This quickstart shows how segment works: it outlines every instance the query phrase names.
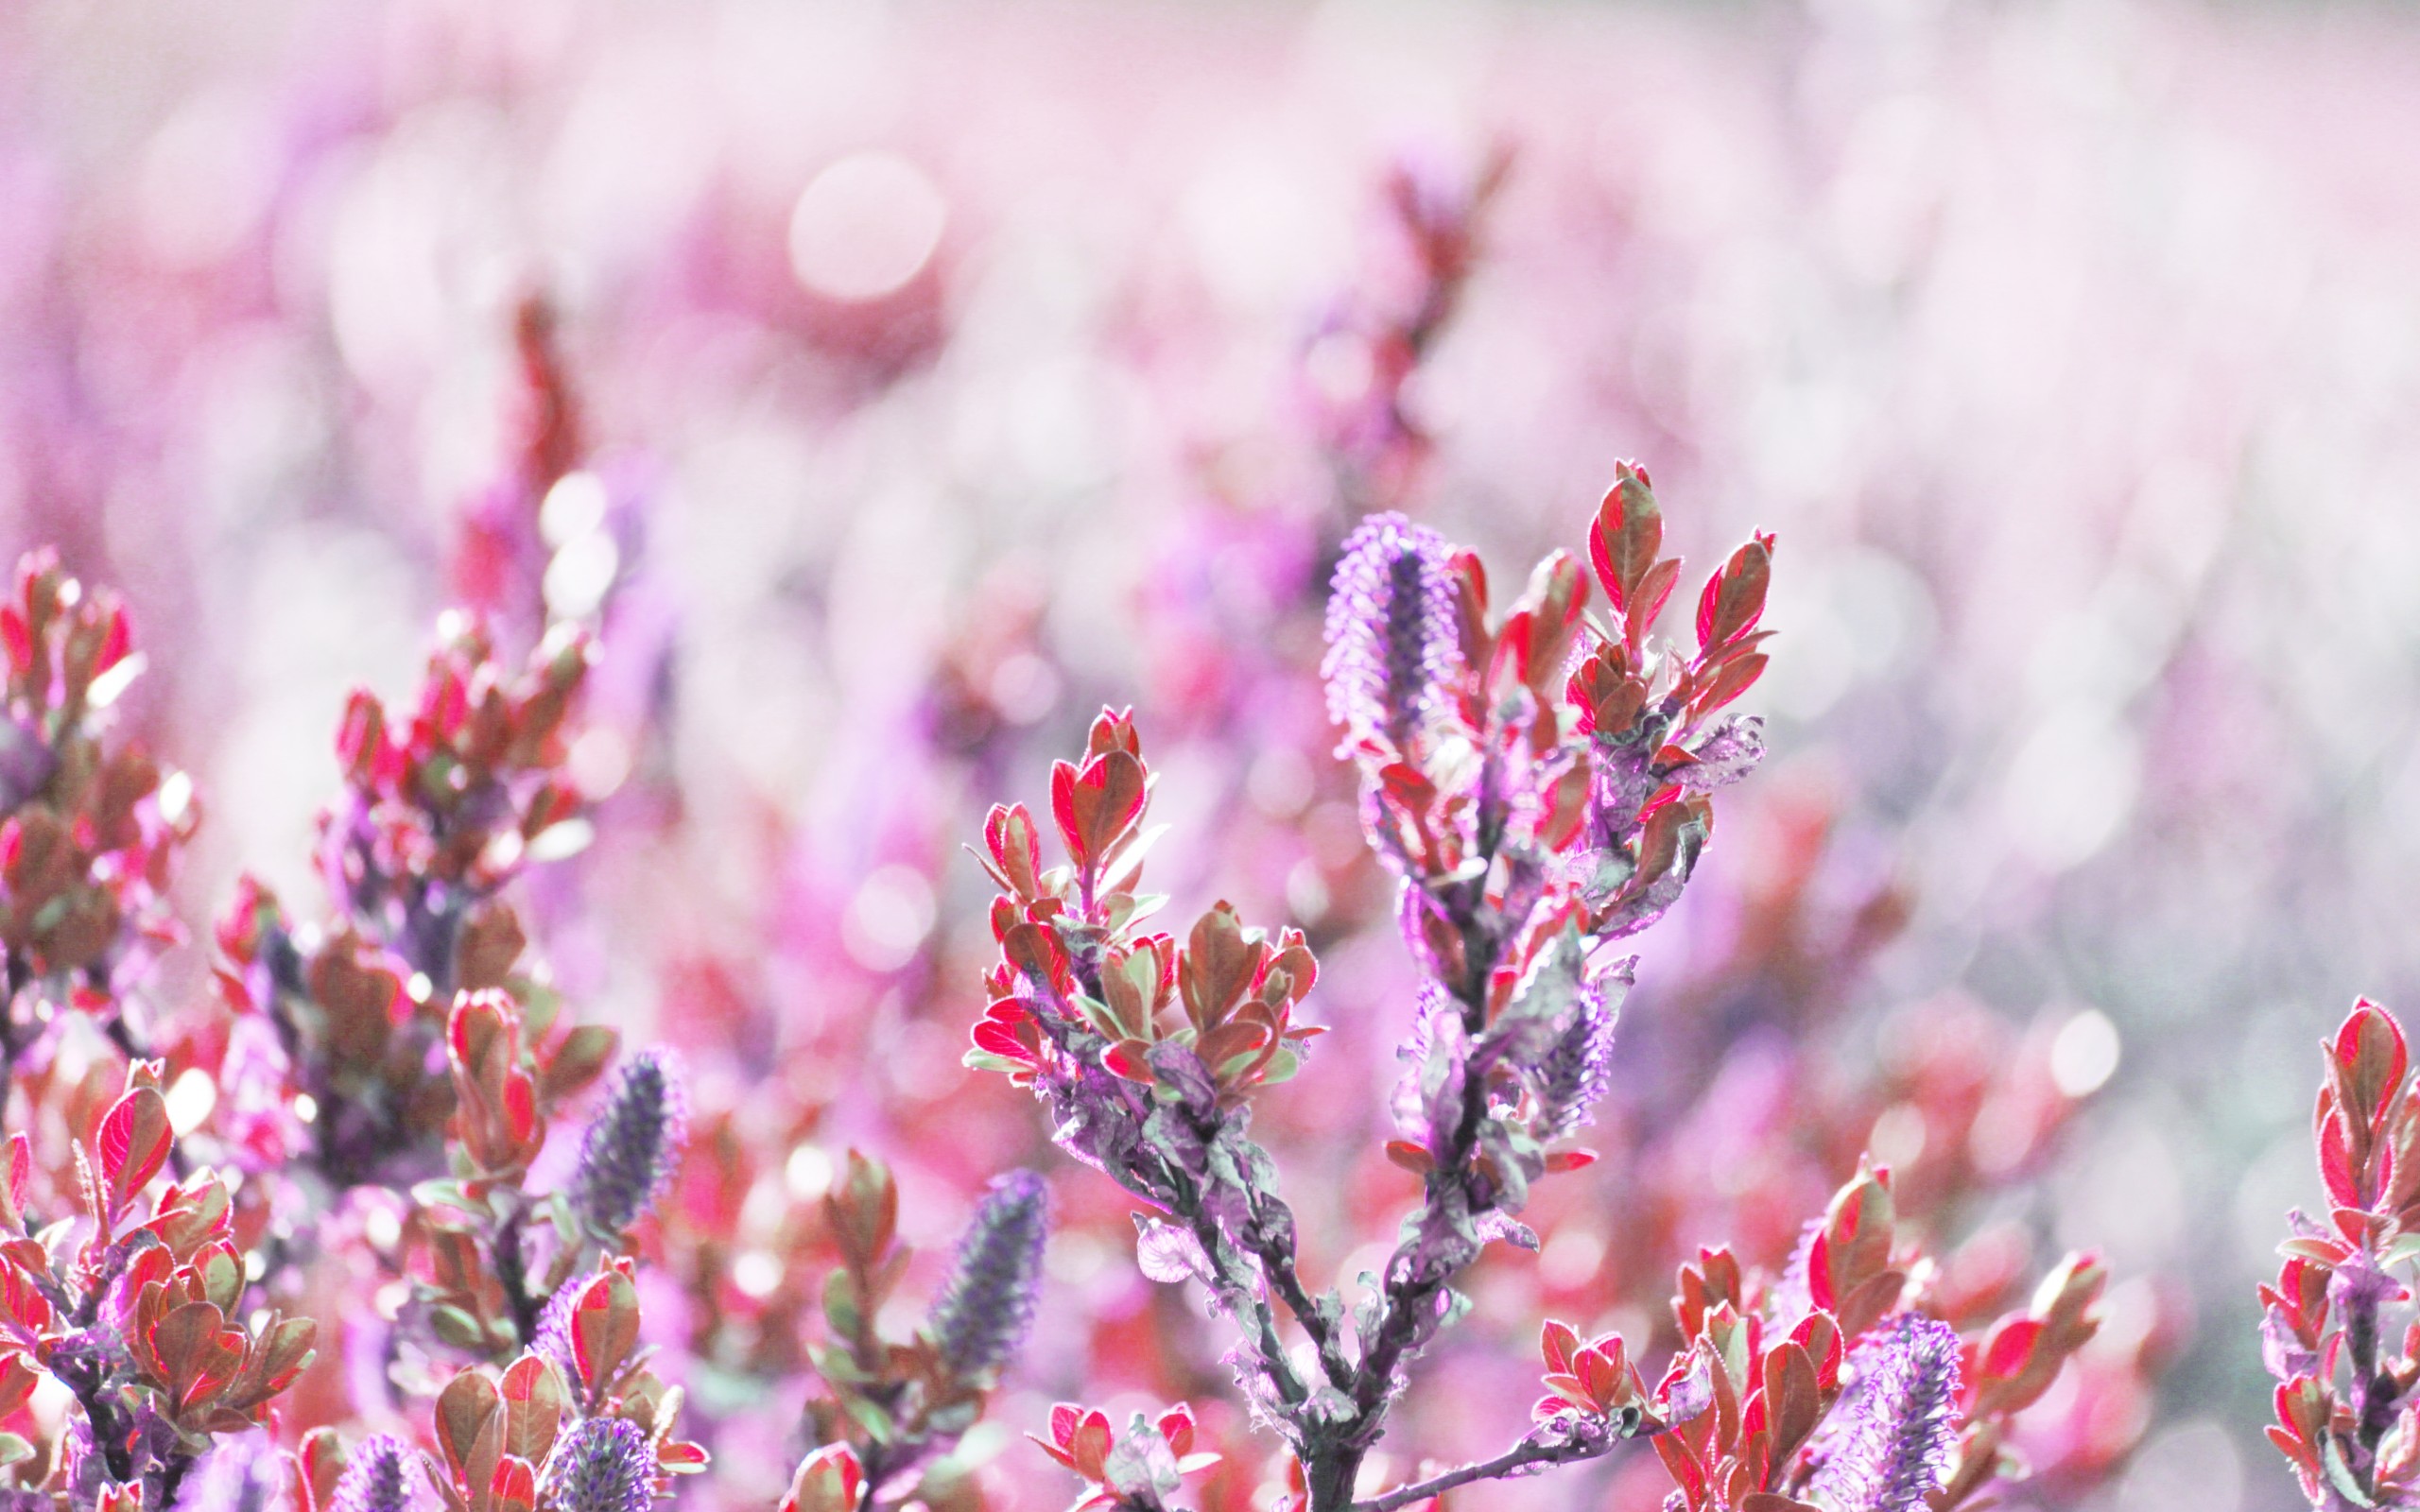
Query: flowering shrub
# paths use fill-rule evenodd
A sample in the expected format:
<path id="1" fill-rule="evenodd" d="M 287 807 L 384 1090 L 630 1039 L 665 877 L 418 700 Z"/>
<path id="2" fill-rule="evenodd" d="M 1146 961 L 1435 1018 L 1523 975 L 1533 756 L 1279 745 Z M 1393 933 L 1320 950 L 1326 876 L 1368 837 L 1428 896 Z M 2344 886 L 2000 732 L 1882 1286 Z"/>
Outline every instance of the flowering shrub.
<path id="1" fill-rule="evenodd" d="M 2403 1030 L 2391 1012 L 2365 999 L 2359 1002 L 2323 1050 L 2325 1073 L 2312 1122 L 2328 1209 L 2325 1224 L 2292 1210 L 2277 1280 L 2260 1287 L 2262 1359 L 2276 1383 L 2271 1441 L 2287 1457 L 2313 1508 L 2403 1507 L 2420 1503 L 2420 1334 L 2411 1316 L 2411 1290 L 2394 1274 L 2420 1255 L 2420 1118 Z"/>
<path id="2" fill-rule="evenodd" d="M 1913 906 L 1897 876 L 1835 893 L 1831 812 L 1803 794 L 1724 807 L 1761 832 L 1732 894 L 1687 907 L 1741 916 L 1716 950 L 1674 918 L 1644 972 L 1623 944 L 1676 909 L 1712 839 L 1715 796 L 1758 765 L 1762 728 L 1735 708 L 1764 670 L 1770 538 L 1743 544 L 1703 583 L 1685 647 L 1655 634 L 1680 579 L 1645 472 L 1623 467 L 1585 539 L 1500 606 L 1476 556 L 1405 515 L 1435 496 L 1428 362 L 1479 265 L 1510 162 L 1496 155 L 1467 178 L 1408 164 L 1386 179 L 1385 250 L 1302 343 L 1300 475 L 1230 477 L 1215 457 L 1136 613 L 1150 674 L 1048 777 L 1049 822 L 1004 806 L 982 828 L 995 902 L 969 908 L 946 861 L 967 809 L 1027 780 L 1069 690 L 1095 693 L 1042 571 L 1010 560 L 956 605 L 924 682 L 831 718 L 880 759 L 840 819 L 808 820 L 682 776 L 672 751 L 700 667 L 668 655 L 678 617 L 721 607 L 672 599 L 626 459 L 600 453 L 551 302 L 512 304 L 503 463 L 445 543 L 456 600 L 415 695 L 347 701 L 308 888 L 238 881 L 215 937 L 216 1004 L 149 971 L 182 938 L 164 898 L 200 805 L 108 722 L 141 665 L 125 615 L 38 558 L 5 617 L 12 672 L 0 755 L 10 996 L 0 1479 L 12 1504 L 631 1512 L 648 1504 L 953 1512 L 1057 1504 L 1071 1470 L 1079 1506 L 1387 1509 L 1522 1492 L 1461 1487 L 1566 1468 L 1555 1494 L 1620 1509 L 1981 1507 L 2006 1489 L 2053 1507 L 2088 1494 L 2124 1460 L 2170 1336 L 2156 1321 L 2100 1332 L 2102 1267 L 2071 1255 L 2042 1277 L 2015 1201 L 2054 1156 L 2082 1092 L 2051 1065 L 2055 1019 L 2022 1031 L 1951 995 L 1892 1022 L 1875 1067 L 1835 1054 L 1859 972 Z M 1209 803 L 1204 745 L 1250 767 L 1164 854 L 1143 811 L 1155 796 Z M 890 383 L 900 358 L 844 321 L 830 338 L 860 385 Z M 1163 935 L 1141 877 L 1176 895 L 1232 894 Z M 637 936 L 655 1013 L 607 972 Z M 1083 1173 L 1053 1174 L 1028 1091 Z M 934 318 L 930 280 L 898 292 L 902 329 Z M 759 914 L 692 902 L 736 875 Z M 1476 1458 L 1449 1415 L 1512 1435 Z M 830 618 L 873 640 L 891 627 L 860 608 Z M 1395 1089 L 1366 1098 L 1374 1045 Z M 681 1050 L 621 1039 L 649 1022 Z"/>
<path id="3" fill-rule="evenodd" d="M 112 698 L 139 666 L 121 609 L 34 557 L 0 623 L 9 644 L 9 1099 L 0 1450 L 19 1504 L 91 1508 L 296 1504 L 354 1512 L 638 1512 L 713 1460 L 682 1434 L 686 1371 L 716 1371 L 711 1334 L 667 1356 L 648 1320 L 651 1255 L 693 1127 L 682 1060 L 571 1019 L 508 894 L 531 867 L 575 852 L 594 832 L 565 765 L 593 643 L 575 627 L 548 630 L 514 676 L 475 621 L 453 622 L 406 715 L 359 695 L 339 728 L 343 795 L 322 818 L 318 862 L 337 912 L 315 927 L 246 878 L 217 932 L 219 1008 L 157 1037 L 138 1006 L 145 967 L 177 937 L 159 892 L 199 814 L 188 784 L 108 735 Z M 1272 1496 L 1313 1512 L 1389 1512 L 1470 1485 L 1651 1446 L 1687 1510 L 1883 1512 L 1968 1504 L 2015 1470 L 2009 1432 L 2093 1333 L 2100 1267 L 2071 1256 L 2021 1310 L 1976 1326 L 1994 1288 L 1961 1287 L 1898 1217 L 1892 1171 L 1865 1161 L 1772 1272 L 1708 1246 L 1681 1270 L 1674 1347 L 1651 1383 L 1624 1337 L 1547 1322 L 1532 1428 L 1493 1458 L 1373 1482 L 1369 1469 L 1417 1364 L 1472 1307 L 1461 1285 L 1489 1246 L 1540 1246 L 1523 1213 L 1543 1183 L 1594 1160 L 1576 1140 L 1610 1090 L 1616 1017 L 1638 963 L 1616 948 L 1671 909 L 1713 833 L 1713 798 L 1761 756 L 1757 721 L 1729 711 L 1760 673 L 1771 538 L 1742 545 L 1703 585 L 1687 651 L 1653 633 L 1679 576 L 1645 472 L 1623 467 L 1588 533 L 1588 566 L 1557 553 L 1500 614 L 1478 558 L 1397 514 L 1371 515 L 1342 542 L 1326 619 L 1326 705 L 1360 782 L 1360 816 L 1415 969 L 1384 1157 L 1422 1184 L 1384 1263 L 1348 1287 L 1307 1281 L 1275 1160 L 1250 1130 L 1314 1051 L 1317 959 L 1303 931 L 1255 929 L 1219 902 L 1178 937 L 1145 927 L 1167 900 L 1140 892 L 1154 779 L 1132 714 L 1106 711 L 1048 785 L 1063 865 L 1044 866 L 1041 826 L 1022 804 L 994 807 L 984 828 L 997 958 L 969 1058 L 1043 1098 L 1060 1145 L 1138 1199 L 1136 1263 L 1156 1282 L 1193 1284 L 1236 1335 L 1227 1359 L 1254 1423 L 1283 1445 Z M 797 1266 L 828 1253 L 818 1332 L 796 1343 L 816 1380 L 783 1508 L 976 1507 L 984 1496 L 961 1451 L 1032 1327 L 1051 1202 L 1040 1177 L 1012 1171 L 982 1197 L 909 1335 L 885 1328 L 911 1263 L 890 1171 L 854 1149 L 836 1165 Z M 1105 1411 L 1063 1404 L 1038 1443 L 1082 1482 L 1080 1505 L 1161 1509 L 1225 1460 L 1184 1404 L 1116 1426 Z M 310 1315 L 365 1284 L 377 1301 Z"/>
<path id="4" fill-rule="evenodd" d="M 1651 1391 L 1614 1334 L 1583 1346 L 1568 1325 L 1548 1323 L 1536 1427 L 1507 1452 L 1361 1500 L 1361 1470 L 1415 1362 L 1469 1304 L 1452 1284 L 1490 1243 L 1539 1244 L 1518 1218 L 1534 1182 L 1590 1159 L 1559 1144 L 1606 1092 L 1615 1015 L 1637 962 L 1602 949 L 1651 925 L 1678 898 L 1712 829 L 1711 793 L 1744 775 L 1763 750 L 1755 721 L 1720 713 L 1756 680 L 1772 540 L 1737 550 L 1699 593 L 1693 654 L 1651 635 L 1682 564 L 1660 554 L 1662 521 L 1645 473 L 1625 467 L 1591 527 L 1588 558 L 1610 608 L 1602 625 L 1585 615 L 1590 580 L 1566 555 L 1541 562 L 1524 596 L 1496 622 L 1478 558 L 1394 514 L 1371 517 L 1345 543 L 1326 622 L 1328 707 L 1362 776 L 1363 820 L 1374 850 L 1401 884 L 1398 926 L 1421 971 L 1387 1155 L 1424 1181 L 1382 1273 L 1362 1276 L 1358 1301 L 1305 1283 L 1274 1160 L 1247 1133 L 1260 1095 L 1293 1075 L 1318 1029 L 1293 1021 L 1318 970 L 1300 932 L 1250 930 L 1221 902 L 1177 939 L 1139 928 L 1166 901 L 1139 893 L 1151 776 L 1131 714 L 1104 711 L 1080 760 L 1053 766 L 1050 812 L 1068 862 L 1044 869 L 1038 824 L 1022 804 L 994 808 L 984 830 L 1000 959 L 969 1059 L 1029 1087 L 1050 1107 L 1057 1143 L 1140 1199 L 1138 1262 L 1155 1280 L 1198 1282 L 1238 1337 L 1228 1358 L 1256 1420 L 1289 1451 L 1293 1502 L 1315 1512 L 1401 1507 L 1472 1482 L 1599 1457 L 1636 1436 L 1651 1437 L 1689 1509 L 1893 1511 L 1967 1502 L 2014 1467 L 2001 1448 L 2009 1418 L 2038 1398 L 2092 1331 L 2100 1268 L 2071 1256 L 2034 1300 L 1970 1344 L 1927 1310 L 1936 1266 L 1897 1238 L 1888 1170 L 1865 1168 L 1806 1232 L 1784 1275 L 1749 1283 L 1728 1250 L 1708 1249 L 1682 1280 L 1683 1345 Z M 1121 1441 L 1100 1413 L 1063 1406 L 1046 1449 L 1086 1480 L 1088 1503 L 1158 1509 L 1179 1488 L 1191 1419 L 1136 1420 Z"/>

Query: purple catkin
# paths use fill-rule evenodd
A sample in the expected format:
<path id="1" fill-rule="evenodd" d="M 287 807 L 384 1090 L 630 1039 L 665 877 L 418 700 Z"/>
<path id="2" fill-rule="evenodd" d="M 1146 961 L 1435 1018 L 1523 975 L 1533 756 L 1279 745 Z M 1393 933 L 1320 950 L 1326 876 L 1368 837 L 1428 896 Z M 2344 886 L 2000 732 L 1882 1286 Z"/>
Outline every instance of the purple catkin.
<path id="1" fill-rule="evenodd" d="M 1440 686 L 1459 668 L 1460 649 L 1456 596 L 1447 543 L 1435 532 L 1391 512 L 1369 516 L 1345 541 L 1332 581 L 1325 624 L 1327 651 L 1322 662 L 1330 717 L 1346 731 L 1345 748 L 1372 740 L 1403 751 L 1438 697 Z"/>
<path id="2" fill-rule="evenodd" d="M 670 1054 L 651 1047 L 628 1061 L 612 1091 L 584 1133 L 569 1193 L 572 1211 L 587 1232 L 616 1239 L 648 1209 L 669 1180 L 685 1135 L 685 1106 Z"/>
<path id="3" fill-rule="evenodd" d="M 365 1439 L 354 1449 L 337 1482 L 330 1503 L 330 1512 L 407 1512 L 419 1504 L 411 1473 L 412 1450 L 400 1436 L 379 1433 Z"/>
<path id="4" fill-rule="evenodd" d="M 550 1459 L 543 1503 L 549 1512 L 645 1512 L 652 1501 L 658 1466 L 652 1446 L 645 1431 L 624 1419 L 597 1418 L 580 1421 L 564 1432 Z"/>
<path id="5" fill-rule="evenodd" d="M 997 1178 L 985 1195 L 960 1242 L 950 1277 L 931 1316 L 930 1332 L 942 1361 L 960 1378 L 985 1377 L 1004 1366 L 1019 1349 L 1031 1320 L 1039 1290 L 1043 1249 L 1047 1228 L 1047 1190 L 1040 1176 L 1019 1169 Z"/>
<path id="6" fill-rule="evenodd" d="M 1821 1216 L 1806 1223 L 1787 1263 L 1770 1296 L 1773 1326 L 1784 1334 L 1793 1330 L 1813 1309 L 1809 1279 L 1814 1243 L 1826 1226 Z"/>
<path id="7" fill-rule="evenodd" d="M 1582 988 L 1571 1022 L 1547 1051 L 1538 1067 L 1539 1113 L 1532 1126 L 1535 1137 L 1547 1141 L 1564 1137 L 1592 1122 L 1594 1106 L 1604 1097 L 1610 1083 L 1617 1003 L 1599 988 Z"/>
<path id="8" fill-rule="evenodd" d="M 0 817 L 13 812 L 43 789 L 58 767 L 57 756 L 33 727 L 12 718 L 0 718 Z"/>
<path id="9" fill-rule="evenodd" d="M 576 1277 L 558 1287 L 542 1310 L 527 1345 L 530 1351 L 555 1365 L 566 1382 L 578 1383 L 579 1377 L 570 1329 L 572 1315 L 581 1296 L 594 1279 L 593 1275 Z"/>
<path id="10" fill-rule="evenodd" d="M 263 1434 L 219 1438 L 187 1475 L 176 1502 L 177 1512 L 269 1512 L 290 1505 L 285 1493 L 287 1477 L 286 1462 Z"/>
<path id="11" fill-rule="evenodd" d="M 1956 1400 L 1959 1388 L 1959 1339 L 1949 1325 L 1913 1314 L 1902 1314 L 1858 1350 L 1866 1376 L 1857 1388 L 1854 1420 L 1813 1484 L 1825 1504 L 1843 1512 L 1915 1512 L 1943 1482 L 1957 1437 Z"/>

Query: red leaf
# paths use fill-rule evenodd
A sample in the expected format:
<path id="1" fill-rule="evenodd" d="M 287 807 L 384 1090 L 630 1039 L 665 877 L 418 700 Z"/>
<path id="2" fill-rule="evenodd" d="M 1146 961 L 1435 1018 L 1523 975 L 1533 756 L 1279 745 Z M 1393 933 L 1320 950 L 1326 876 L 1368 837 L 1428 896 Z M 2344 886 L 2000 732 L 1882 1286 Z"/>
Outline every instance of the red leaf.
<path id="1" fill-rule="evenodd" d="M 583 1383 L 593 1391 L 613 1381 L 638 1341 L 639 1309 L 634 1287 L 629 1279 L 616 1272 L 601 1275 L 582 1293 L 573 1308 L 570 1328 L 575 1366 Z"/>
<path id="2" fill-rule="evenodd" d="M 1069 1441 L 1069 1451 L 1076 1472 L 1085 1480 L 1098 1483 L 1104 1479 L 1106 1459 L 1113 1446 L 1113 1437 L 1107 1417 L 1097 1409 L 1086 1413 Z"/>
<path id="3" fill-rule="evenodd" d="M 1661 518 L 1645 472 L 1627 462 L 1616 463 L 1616 481 L 1605 495 L 1590 532 L 1590 560 L 1616 613 L 1626 610 L 1634 589 L 1656 560 L 1662 535 Z"/>
<path id="4" fill-rule="evenodd" d="M 1146 771 L 1140 760 L 1123 749 L 1112 749 L 1086 762 L 1080 769 L 1063 763 L 1054 766 L 1052 783 L 1053 811 L 1069 852 L 1080 868 L 1097 866 L 1142 813 L 1147 798 Z"/>
<path id="5" fill-rule="evenodd" d="M 1649 568 L 1637 585 L 1635 594 L 1623 610 L 1623 627 L 1628 644 L 1637 645 L 1663 610 L 1678 580 L 1682 563 L 1676 558 L 1665 558 Z"/>
<path id="6" fill-rule="evenodd" d="M 163 1097 L 157 1091 L 144 1086 L 129 1091 L 119 1098 L 103 1118 L 95 1146 L 114 1205 L 120 1206 L 150 1181 L 166 1161 L 174 1137 Z"/>
<path id="7" fill-rule="evenodd" d="M 2348 1115 L 2374 1129 L 2388 1109 L 2404 1078 L 2408 1064 L 2408 1049 L 2400 1026 L 2390 1014 L 2365 998 L 2359 1000 L 2340 1029 L 2333 1048 L 2334 1057 L 2342 1070 L 2341 1087 Z"/>
<path id="8" fill-rule="evenodd" d="M 1113 1074 L 1126 1079 L 1149 1085 L 1154 1082 L 1155 1076 L 1146 1057 L 1148 1047 L 1143 1040 L 1129 1039 L 1111 1045 L 1102 1055 L 1102 1065 Z"/>
<path id="9" fill-rule="evenodd" d="M 2045 1327 L 2039 1320 L 2018 1316 L 2003 1319 L 1989 1334 L 1979 1355 L 1979 1374 L 2012 1381 L 2022 1373 Z"/>
<path id="10" fill-rule="evenodd" d="M 1197 1429 L 1196 1421 L 1187 1404 L 1178 1403 L 1165 1411 L 1157 1420 L 1157 1426 L 1174 1454 L 1182 1458 L 1190 1450 Z"/>
<path id="11" fill-rule="evenodd" d="M 2358 1209 L 2363 1206 L 2362 1196 L 2353 1171 L 2342 1118 L 2326 1119 L 2320 1131 L 2319 1155 L 2324 1181 L 2332 1202 L 2342 1208 Z"/>
<path id="12" fill-rule="evenodd" d="M 1701 649 L 1728 644 L 1753 631 L 1765 607 L 1770 575 L 1772 537 L 1759 535 L 1736 550 L 1723 568 L 1709 579 L 1699 607 L 1696 629 Z"/>
<path id="13" fill-rule="evenodd" d="M 516 1069 L 505 1080 L 505 1109 L 511 1137 L 517 1143 L 527 1143 L 537 1132 L 537 1115 L 532 1079 L 525 1073 Z"/>
<path id="14" fill-rule="evenodd" d="M 499 1462 L 490 1482 L 489 1492 L 493 1512 L 529 1512 L 536 1503 L 536 1479 L 533 1468 L 525 1460 L 507 1454 Z"/>
<path id="15" fill-rule="evenodd" d="M 19 1132 L 10 1136 L 5 1177 L 7 1202 L 11 1218 L 22 1212 L 27 1194 L 31 1162 L 28 1135 Z"/>
<path id="16" fill-rule="evenodd" d="M 1542 1329 L 1541 1345 L 1542 1357 L 1550 1372 L 1569 1373 L 1573 1354 L 1579 1348 L 1578 1336 L 1572 1328 L 1559 1321 L 1548 1320 Z"/>
<path id="17" fill-rule="evenodd" d="M 1425 1177 L 1435 1168 L 1434 1157 L 1425 1147 L 1410 1142 L 1400 1140 L 1389 1140 L 1385 1145 L 1385 1154 L 1392 1163 L 1412 1174 Z"/>
<path id="18" fill-rule="evenodd" d="M 32 644 L 28 625 L 23 613 L 13 605 L 0 610 L 0 641 L 4 641 L 12 673 L 22 675 L 30 668 L 32 661 Z"/>

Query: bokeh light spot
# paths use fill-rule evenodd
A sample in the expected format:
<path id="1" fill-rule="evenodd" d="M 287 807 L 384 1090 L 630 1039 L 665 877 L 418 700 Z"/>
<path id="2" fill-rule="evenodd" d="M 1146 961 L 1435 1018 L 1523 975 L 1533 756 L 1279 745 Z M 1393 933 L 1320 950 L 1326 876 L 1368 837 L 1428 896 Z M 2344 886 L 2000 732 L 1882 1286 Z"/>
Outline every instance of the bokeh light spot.
<path id="1" fill-rule="evenodd" d="M 903 288 L 924 269 L 939 247 L 948 210 L 940 191 L 924 172 L 895 153 L 874 150 L 853 154 L 829 164 L 809 182 L 793 208 L 788 235 L 789 265 L 801 284 L 813 293 L 846 303 L 881 299 Z"/>

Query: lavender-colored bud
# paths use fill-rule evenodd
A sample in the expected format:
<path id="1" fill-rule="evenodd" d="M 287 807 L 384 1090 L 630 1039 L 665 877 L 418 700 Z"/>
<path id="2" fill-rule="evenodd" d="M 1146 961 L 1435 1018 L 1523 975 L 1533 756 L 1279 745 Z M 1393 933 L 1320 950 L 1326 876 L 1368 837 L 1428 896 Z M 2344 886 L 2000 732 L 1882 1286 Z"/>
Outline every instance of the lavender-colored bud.
<path id="1" fill-rule="evenodd" d="M 572 1211 L 588 1232 L 603 1237 L 618 1237 L 644 1214 L 667 1184 L 685 1137 L 686 1110 L 671 1055 L 653 1047 L 633 1057 L 624 1067 L 607 1099 L 585 1130 L 569 1194 Z"/>
<path id="2" fill-rule="evenodd" d="M 0 718 L 0 815 L 12 813 L 45 786 L 57 766 L 57 758 L 48 745 L 28 725 L 13 719 Z"/>
<path id="3" fill-rule="evenodd" d="M 566 1431 L 550 1458 L 544 1504 L 552 1512 L 645 1512 L 652 1502 L 658 1467 L 654 1450 L 645 1431 L 624 1419 L 597 1418 L 582 1420 Z"/>
<path id="4" fill-rule="evenodd" d="M 1594 1106 L 1603 1098 L 1611 1083 L 1613 1048 L 1622 984 L 1602 983 L 1582 988 L 1570 1022 L 1542 1057 L 1537 1069 L 1539 1111 L 1532 1126 L 1534 1136 L 1544 1142 L 1564 1137 L 1592 1122 Z"/>
<path id="5" fill-rule="evenodd" d="M 1806 1221 L 1787 1263 L 1770 1296 L 1773 1330 L 1787 1334 L 1813 1310 L 1810 1277 L 1814 1243 L 1825 1228 L 1825 1221 L 1820 1217 Z"/>
<path id="6" fill-rule="evenodd" d="M 997 1178 L 982 1200 L 959 1246 L 951 1275 L 931 1316 L 930 1332 L 942 1361 L 960 1378 L 988 1376 L 1006 1365 L 1018 1349 L 1030 1324 L 1038 1294 L 1047 1221 L 1047 1190 L 1040 1176 L 1020 1169 Z"/>
<path id="7" fill-rule="evenodd" d="M 330 1504 L 331 1512 L 410 1512 L 421 1504 L 413 1472 L 413 1452 L 406 1442 L 394 1435 L 377 1434 L 365 1439 L 354 1449 L 337 1482 Z"/>
<path id="8" fill-rule="evenodd" d="M 220 1438 L 186 1476 L 176 1503 L 178 1512 L 268 1512 L 290 1505 L 285 1494 L 287 1476 L 286 1462 L 262 1434 Z M 7 1512 L 7 1504 L 0 1502 L 0 1512 Z"/>
<path id="9" fill-rule="evenodd" d="M 1326 654 L 1322 663 L 1330 716 L 1346 730 L 1346 747 L 1375 739 L 1402 750 L 1436 701 L 1441 685 L 1461 667 L 1460 634 L 1449 547 L 1439 534 L 1392 512 L 1370 516 L 1346 540 L 1334 575 L 1325 623 Z"/>
<path id="10" fill-rule="evenodd" d="M 1959 1342 L 1955 1330 L 1937 1320 L 1907 1313 L 1858 1351 L 1866 1378 L 1858 1383 L 1854 1422 L 1815 1480 L 1814 1488 L 1839 1512 L 1916 1512 L 1944 1480 L 1959 1432 L 1955 1407 L 1959 1384 Z"/>
<path id="11" fill-rule="evenodd" d="M 593 1280 L 593 1275 L 577 1276 L 557 1288 L 541 1311 L 527 1346 L 530 1350 L 554 1365 L 567 1382 L 577 1382 L 579 1378 L 570 1329 L 572 1316 L 581 1295 Z"/>

